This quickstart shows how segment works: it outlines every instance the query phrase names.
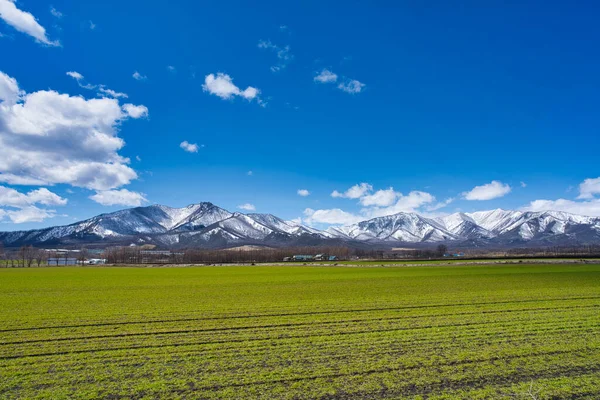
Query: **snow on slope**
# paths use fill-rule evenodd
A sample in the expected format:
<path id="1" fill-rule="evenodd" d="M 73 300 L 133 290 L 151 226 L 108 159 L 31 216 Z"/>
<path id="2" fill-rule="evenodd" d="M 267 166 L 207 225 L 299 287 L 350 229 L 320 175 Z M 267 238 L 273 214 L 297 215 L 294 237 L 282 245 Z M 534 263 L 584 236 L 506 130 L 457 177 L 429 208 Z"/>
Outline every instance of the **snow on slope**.
<path id="1" fill-rule="evenodd" d="M 179 208 L 157 205 L 128 209 L 100 215 L 78 223 L 38 230 L 0 233 L 0 241 L 7 245 L 35 244 L 60 242 L 84 243 L 96 240 L 113 241 L 134 239 L 169 245 L 180 243 L 197 243 L 203 241 L 215 241 L 222 245 L 232 242 L 256 242 L 309 235 L 313 238 L 350 240 L 374 243 L 432 243 L 444 241 L 468 241 L 484 239 L 484 243 L 498 244 L 559 238 L 576 239 L 580 237 L 587 243 L 600 242 L 600 218 L 588 217 L 555 211 L 537 212 L 525 212 L 500 209 L 470 213 L 457 213 L 434 219 L 427 218 L 414 213 L 401 213 L 372 219 L 348 226 L 338 226 L 322 231 L 291 221 L 285 221 L 271 214 L 251 214 L 233 213 L 206 202 Z"/>
<path id="2" fill-rule="evenodd" d="M 497 233 L 497 234 L 510 229 L 523 217 L 523 212 L 498 209 L 494 210 L 476 212 L 464 214 L 469 217 L 479 226 L 491 232 Z"/>
<path id="3" fill-rule="evenodd" d="M 201 203 L 185 207 L 190 210 L 190 214 L 183 213 L 179 216 L 182 217 L 176 221 L 170 229 L 175 231 L 196 230 L 200 228 L 208 226 L 232 216 L 233 214 L 210 203 Z M 182 210 L 180 209 L 172 209 L 175 210 Z"/>
<path id="4" fill-rule="evenodd" d="M 348 226 L 328 229 L 326 232 L 330 237 L 347 238 L 362 241 L 390 241 L 413 242 L 431 242 L 457 239 L 457 237 L 443 227 L 439 222 L 411 213 L 399 213 L 394 215 L 375 218 L 352 225 Z"/>

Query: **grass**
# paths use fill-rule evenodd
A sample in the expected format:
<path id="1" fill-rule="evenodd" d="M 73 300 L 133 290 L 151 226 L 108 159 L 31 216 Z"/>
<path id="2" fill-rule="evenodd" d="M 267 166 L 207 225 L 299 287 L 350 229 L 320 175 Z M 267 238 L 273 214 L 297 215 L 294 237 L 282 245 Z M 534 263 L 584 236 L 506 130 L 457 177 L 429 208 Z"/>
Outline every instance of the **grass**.
<path id="1" fill-rule="evenodd" d="M 582 259 L 577 257 L 563 258 L 508 258 L 504 257 L 492 258 L 468 258 L 452 257 L 454 258 L 434 259 L 414 259 L 410 260 L 401 259 L 391 260 L 387 259 L 381 260 L 357 260 L 327 261 L 321 262 L 317 261 L 311 262 L 315 264 L 342 265 L 375 266 L 384 266 L 388 265 L 399 266 L 407 264 L 412 266 L 422 264 L 422 265 L 439 264 L 470 264 L 493 263 L 507 263 L 511 264 L 518 263 L 553 263 L 576 262 Z M 598 262 L 600 259 L 588 257 L 584 259 L 589 262 Z"/>
<path id="2" fill-rule="evenodd" d="M 392 268 L 281 267 L 117 268 L 68 268 L 0 269 L 0 398 L 78 399 L 113 398 L 257 398 L 272 399 L 333 398 L 526 399 L 534 392 L 537 399 L 576 398 L 598 399 L 600 393 L 600 265 L 519 265 Z"/>

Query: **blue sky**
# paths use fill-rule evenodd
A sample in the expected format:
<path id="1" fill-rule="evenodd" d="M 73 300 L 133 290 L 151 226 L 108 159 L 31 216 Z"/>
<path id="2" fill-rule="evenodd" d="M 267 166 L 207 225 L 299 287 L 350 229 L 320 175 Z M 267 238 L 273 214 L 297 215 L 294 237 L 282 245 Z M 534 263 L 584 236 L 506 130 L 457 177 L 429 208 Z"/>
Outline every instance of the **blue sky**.
<path id="1" fill-rule="evenodd" d="M 0 230 L 21 230 L 68 223 L 133 205 L 164 204 L 176 207 L 207 200 L 232 211 L 243 205 L 287 219 L 299 218 L 312 225 L 340 224 L 401 211 L 415 211 L 431 216 L 497 208 L 538 210 L 553 209 L 600 216 L 599 120 L 600 58 L 596 50 L 600 34 L 597 4 L 476 2 L 315 2 L 250 2 L 76 1 L 0 0 Z"/>

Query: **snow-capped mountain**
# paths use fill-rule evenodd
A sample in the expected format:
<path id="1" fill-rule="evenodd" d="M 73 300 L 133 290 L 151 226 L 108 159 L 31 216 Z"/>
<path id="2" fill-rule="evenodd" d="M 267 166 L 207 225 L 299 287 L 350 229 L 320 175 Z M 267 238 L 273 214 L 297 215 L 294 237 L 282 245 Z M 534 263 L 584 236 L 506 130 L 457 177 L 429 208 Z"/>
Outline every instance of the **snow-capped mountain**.
<path id="1" fill-rule="evenodd" d="M 563 212 L 552 211 L 540 212 L 524 212 L 498 209 L 471 213 L 455 213 L 441 218 L 431 219 L 412 213 L 402 213 L 376 218 L 350 226 L 329 228 L 325 233 L 330 237 L 334 237 L 375 243 L 380 242 L 391 243 L 395 242 L 410 243 L 461 242 L 466 245 L 473 244 L 495 246 L 509 246 L 530 244 L 535 245 L 564 244 L 579 244 L 600 243 L 600 218 L 581 216 Z"/>
<path id="2" fill-rule="evenodd" d="M 285 221 L 271 214 L 229 212 L 211 203 L 205 202 L 181 208 L 175 208 L 159 205 L 133 208 L 100 215 L 74 224 L 37 230 L 0 233 L 0 242 L 9 247 L 30 244 L 45 246 L 63 245 L 151 243 L 166 247 L 229 247 L 245 244 L 282 245 L 314 245 L 328 243 L 341 243 L 388 246 L 400 244 L 432 244 L 440 242 L 449 242 L 464 246 L 511 246 L 600 243 L 600 218 L 581 216 L 558 211 L 536 212 L 525 212 L 500 209 L 470 213 L 457 213 L 434 219 L 424 217 L 414 213 L 403 213 L 371 219 L 350 226 L 332 227 L 322 231 L 291 221 Z"/>
<path id="3" fill-rule="evenodd" d="M 453 240 L 457 240 L 461 238 L 448 230 L 440 222 L 435 220 L 426 218 L 414 213 L 397 213 L 399 214 L 376 218 L 358 223 L 354 225 L 337 228 L 329 228 L 327 231 L 331 237 L 338 237 L 362 241 L 387 242 L 435 242 Z"/>
<path id="4" fill-rule="evenodd" d="M 246 243 L 259 243 L 263 241 L 284 241 L 305 236 L 312 236 L 321 239 L 326 239 L 318 230 L 289 221 L 285 221 L 271 214 L 252 214 L 232 213 L 207 202 L 180 208 L 173 208 L 161 205 L 133 208 L 97 216 L 87 220 L 69 225 L 29 231 L 5 232 L 0 234 L 0 241 L 7 246 L 19 246 L 25 244 L 48 245 L 58 244 L 101 243 L 153 243 L 165 246 L 175 246 L 179 245 L 225 247 L 231 244 Z"/>

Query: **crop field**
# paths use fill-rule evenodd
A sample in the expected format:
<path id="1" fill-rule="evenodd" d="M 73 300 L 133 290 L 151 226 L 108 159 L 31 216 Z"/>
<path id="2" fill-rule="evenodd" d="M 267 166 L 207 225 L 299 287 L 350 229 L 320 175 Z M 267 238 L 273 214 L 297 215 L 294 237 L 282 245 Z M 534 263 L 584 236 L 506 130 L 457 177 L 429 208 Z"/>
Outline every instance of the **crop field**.
<path id="1" fill-rule="evenodd" d="M 518 265 L 399 267 L 360 267 L 258 266 L 165 268 L 95 267 L 49 267 L 25 269 L 0 269 L 0 399 L 127 399 L 131 398 L 234 399 L 363 399 L 398 398 L 427 399 L 600 399 L 600 264 L 561 265 Z"/>

